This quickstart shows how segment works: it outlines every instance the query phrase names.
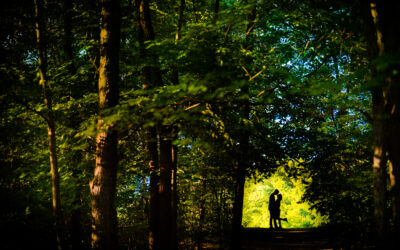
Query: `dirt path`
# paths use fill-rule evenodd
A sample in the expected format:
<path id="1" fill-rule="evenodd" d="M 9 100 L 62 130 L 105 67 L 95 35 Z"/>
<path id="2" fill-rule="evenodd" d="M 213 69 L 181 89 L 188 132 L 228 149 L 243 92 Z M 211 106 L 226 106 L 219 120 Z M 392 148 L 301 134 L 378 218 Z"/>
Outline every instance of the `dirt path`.
<path id="1" fill-rule="evenodd" d="M 250 250 L 257 250 L 294 249 L 298 250 L 315 249 L 339 249 L 341 244 L 336 238 L 334 234 L 326 230 L 316 229 L 287 229 L 273 230 L 261 228 L 244 228 L 243 231 L 243 244 L 242 242 L 243 249 Z"/>

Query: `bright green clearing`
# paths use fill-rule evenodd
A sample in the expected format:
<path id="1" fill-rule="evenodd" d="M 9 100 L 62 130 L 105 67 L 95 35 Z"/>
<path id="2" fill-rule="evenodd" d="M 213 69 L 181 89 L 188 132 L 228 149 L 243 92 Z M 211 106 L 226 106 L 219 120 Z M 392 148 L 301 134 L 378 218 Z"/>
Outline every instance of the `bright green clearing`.
<path id="1" fill-rule="evenodd" d="M 269 221 L 268 200 L 270 195 L 275 189 L 279 190 L 283 197 L 281 204 L 281 218 L 288 218 L 288 223 L 282 220 L 282 228 L 306 228 L 317 227 L 328 222 L 326 217 L 321 216 L 315 211 L 310 209 L 310 204 L 300 202 L 302 196 L 305 190 L 305 188 L 300 179 L 296 180 L 288 177 L 287 176 L 282 166 L 269 178 L 257 183 L 254 178 L 247 179 L 245 186 L 243 217 L 243 221 L 242 223 L 244 227 L 250 227 L 269 228 Z"/>

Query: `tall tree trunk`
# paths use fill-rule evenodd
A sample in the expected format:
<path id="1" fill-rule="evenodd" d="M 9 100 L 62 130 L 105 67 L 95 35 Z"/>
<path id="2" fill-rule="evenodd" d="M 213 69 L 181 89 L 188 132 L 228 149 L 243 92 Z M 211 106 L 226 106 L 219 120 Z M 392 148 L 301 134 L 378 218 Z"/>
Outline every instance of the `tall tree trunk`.
<path id="1" fill-rule="evenodd" d="M 72 27 L 73 7 L 72 0 L 63 0 L 63 28 L 64 32 L 63 43 L 63 57 L 64 63 L 68 64 L 67 69 L 71 76 L 76 73 L 76 69 L 75 64 L 73 60 L 74 57 L 72 43 L 73 45 Z M 72 249 L 82 249 L 82 226 L 81 219 L 82 213 L 81 209 L 82 205 L 81 200 L 81 190 L 80 185 L 75 187 L 75 193 L 73 203 L 73 210 L 72 210 L 69 223 L 70 223 L 69 228 L 70 242 Z M 78 131 L 80 123 L 81 122 L 74 112 L 70 112 L 69 115 L 70 124 L 74 131 Z M 83 156 L 80 151 L 73 151 L 72 161 L 71 164 L 77 167 L 82 160 Z M 72 171 L 72 177 L 77 180 L 80 172 L 78 168 L 76 167 Z M 69 90 L 69 95 L 74 98 L 75 98 L 73 89 L 71 87 Z M 76 133 L 72 135 L 73 138 Z"/>
<path id="2" fill-rule="evenodd" d="M 373 95 L 373 108 L 375 117 L 373 123 L 373 146 L 374 150 L 373 163 L 374 196 L 374 207 L 375 205 L 374 213 L 377 232 L 377 237 L 380 244 L 382 244 L 388 240 L 386 239 L 388 226 L 387 203 L 387 170 L 386 145 L 385 141 L 386 135 L 386 121 L 384 118 L 382 97 L 377 90 Z"/>
<path id="3" fill-rule="evenodd" d="M 90 59 L 93 69 L 95 69 L 94 79 L 97 79 L 98 77 L 100 61 L 99 51 L 100 35 L 99 29 L 100 17 L 98 14 L 100 12 L 98 2 L 97 0 L 88 0 L 83 2 L 84 5 L 88 12 L 91 13 L 88 28 L 87 26 L 85 38 L 90 45 L 87 52 L 88 56 Z M 97 82 L 96 83 L 96 90 L 98 89 Z"/>
<path id="4" fill-rule="evenodd" d="M 385 99 L 386 91 L 383 83 L 382 86 L 372 89 L 373 123 L 373 169 L 374 191 L 374 213 L 376 228 L 376 237 L 379 245 L 381 245 L 387 241 L 386 236 L 387 236 L 388 220 L 386 204 L 387 202 L 387 177 L 386 173 L 387 169 L 386 146 L 386 136 L 385 132 L 387 128 L 387 122 L 385 119 Z M 379 24 L 378 13 L 376 7 L 376 5 L 371 3 L 370 5 L 365 7 L 365 19 L 367 27 L 366 32 L 367 40 L 370 51 L 369 55 L 372 60 L 383 54 L 384 50 L 382 42 L 382 33 Z M 376 69 L 372 68 L 373 75 L 376 76 Z"/>
<path id="5" fill-rule="evenodd" d="M 220 3 L 219 3 L 220 1 L 219 0 L 215 0 L 214 5 L 214 13 L 213 19 L 212 21 L 214 25 L 217 22 L 218 18 Z"/>
<path id="6" fill-rule="evenodd" d="M 388 124 L 388 152 L 390 164 L 391 197 L 392 199 L 392 219 L 395 236 L 393 237 L 397 249 L 400 248 L 400 138 L 400 75 L 392 72 L 400 72 L 400 65 L 397 63 L 392 63 L 384 73 L 385 75 L 385 84 L 388 89 L 388 106 L 387 110 Z M 381 29 L 382 35 L 383 53 L 387 56 L 391 57 L 395 56 L 394 61 L 398 61 L 400 54 L 400 23 L 398 19 L 398 16 L 400 12 L 400 3 L 397 1 L 393 2 L 387 1 L 377 1 L 376 9 L 378 13 L 379 28 Z"/>
<path id="7" fill-rule="evenodd" d="M 231 249 L 241 249 L 241 244 L 242 238 L 241 227 L 242 223 L 243 207 L 244 190 L 246 173 L 249 165 L 249 131 L 246 127 L 243 132 L 239 136 L 239 152 L 240 157 L 237 162 L 235 191 L 235 195 L 233 212 Z M 249 88 L 246 84 L 242 89 L 243 100 L 241 104 L 240 111 L 241 117 L 246 120 L 249 119 L 250 109 L 249 92 Z M 256 15 L 256 9 L 255 2 L 253 2 L 254 5 L 251 9 L 248 16 L 249 19 L 249 23 L 246 30 L 246 49 L 251 50 L 253 46 L 251 42 L 248 40 L 253 30 L 255 25 Z M 250 66 L 251 62 L 251 58 L 245 58 L 245 64 Z M 246 122 L 243 124 L 247 124 Z"/>
<path id="8" fill-rule="evenodd" d="M 158 170 L 159 172 L 158 152 L 157 129 L 154 127 L 148 129 L 147 136 L 147 148 L 149 155 L 150 159 L 149 163 L 150 171 L 150 203 L 149 226 L 149 249 L 159 249 L 159 198 L 158 191 L 159 177 Z"/>
<path id="9" fill-rule="evenodd" d="M 248 151 L 248 139 L 246 144 L 245 136 L 244 135 L 240 142 L 240 156 L 243 157 L 238 163 L 236 167 L 235 186 L 234 201 L 232 223 L 232 230 L 231 249 L 241 249 L 241 240 L 242 242 L 241 235 L 242 237 L 241 230 L 243 207 L 244 189 L 245 181 L 246 169 L 248 157 L 247 155 Z"/>
<path id="10" fill-rule="evenodd" d="M 176 249 L 178 248 L 177 229 L 177 205 L 178 201 L 177 184 L 177 164 L 178 150 L 176 145 L 171 145 L 172 168 L 171 173 L 171 226 L 171 239 L 172 249 Z"/>
<path id="11" fill-rule="evenodd" d="M 181 30 L 184 23 L 184 11 L 186 7 L 186 3 L 185 0 L 180 0 L 179 11 L 178 17 L 177 28 L 175 38 L 175 43 L 177 44 L 180 39 L 181 34 Z"/>
<path id="12" fill-rule="evenodd" d="M 207 187 L 206 182 L 206 176 L 203 176 L 202 183 L 202 187 L 200 200 L 199 215 L 199 222 L 198 235 L 196 241 L 196 246 L 197 250 L 199 250 L 201 249 L 201 245 L 204 239 L 204 235 L 203 231 L 204 229 L 205 211 L 205 207 Z"/>
<path id="13" fill-rule="evenodd" d="M 172 219 L 172 191 L 171 184 L 173 164 L 172 157 L 172 147 L 171 138 L 169 138 L 171 134 L 171 130 L 163 126 L 160 132 L 160 180 L 159 187 L 160 209 L 160 246 L 165 249 L 175 249 L 172 239 L 174 238 L 172 230 L 173 230 Z"/>
<path id="14" fill-rule="evenodd" d="M 177 208 L 178 200 L 177 181 L 177 177 L 178 147 L 171 144 L 172 167 L 171 174 L 171 232 L 172 236 L 171 241 L 172 249 L 178 249 L 177 228 Z M 180 39 L 181 35 L 181 30 L 184 23 L 184 12 L 186 5 L 185 0 L 181 0 L 180 2 L 176 34 L 175 39 L 175 44 L 177 45 Z M 172 65 L 172 80 L 173 84 L 178 85 L 179 83 L 179 73 L 176 65 Z M 172 134 L 172 138 L 176 139 L 178 132 L 178 127 L 173 125 Z"/>
<path id="15" fill-rule="evenodd" d="M 175 244 L 176 238 L 176 216 L 172 209 L 175 205 L 173 191 L 175 176 L 173 173 L 175 157 L 173 160 L 173 148 L 171 138 L 172 130 L 168 127 L 164 126 L 160 126 L 159 136 L 157 136 L 156 127 L 149 129 L 153 131 L 147 134 L 151 136 L 147 139 L 156 143 L 159 138 L 159 166 L 153 165 L 152 169 L 160 168 L 160 174 L 159 178 L 156 174 L 151 174 L 150 185 L 150 208 L 150 222 L 149 249 L 177 249 Z M 150 89 L 160 85 L 162 81 L 161 73 L 160 69 L 157 65 L 157 56 L 148 52 L 145 48 L 144 41 L 154 40 L 154 33 L 150 14 L 149 3 L 145 0 L 136 0 L 137 16 L 137 23 L 139 34 L 140 54 L 141 58 L 153 60 L 156 66 L 149 66 L 147 65 L 143 67 L 143 81 L 144 89 Z M 151 161 L 156 162 L 155 160 L 157 147 L 153 146 L 149 148 Z M 156 173 L 155 170 L 150 172 Z"/>
<path id="16" fill-rule="evenodd" d="M 387 154 L 388 152 L 390 163 L 390 175 L 393 212 L 393 219 L 397 236 L 393 238 L 399 246 L 399 210 L 400 212 L 399 188 L 398 184 L 400 180 L 399 174 L 400 170 L 399 155 L 400 143 L 398 139 L 399 133 L 399 106 L 400 93 L 399 89 L 400 85 L 399 76 L 393 75 L 394 70 L 400 70 L 398 65 L 390 65 L 385 72 L 379 72 L 374 64 L 372 68 L 373 76 L 380 74 L 384 74 L 383 80 L 379 86 L 375 87 L 371 90 L 373 99 L 373 144 L 374 150 L 373 167 L 374 183 L 375 217 L 378 243 L 381 248 L 388 244 L 388 233 L 389 227 L 387 209 Z M 397 35 L 400 31 L 400 25 L 397 17 L 400 10 L 400 4 L 386 1 L 363 1 L 364 19 L 367 28 L 366 33 L 367 41 L 369 49 L 371 61 L 383 55 L 388 56 L 398 55 L 400 51 L 400 40 Z"/>
<path id="17" fill-rule="evenodd" d="M 391 91 L 390 119 L 389 132 L 390 130 L 389 142 L 390 178 L 391 189 L 392 207 L 392 215 L 394 232 L 395 234 L 394 239 L 396 239 L 395 244 L 397 249 L 400 248 L 400 92 L 400 82 L 398 75 Z M 400 72 L 400 69 L 397 70 Z"/>
<path id="18" fill-rule="evenodd" d="M 241 231 L 242 224 L 243 206 L 244 192 L 245 180 L 246 172 L 248 168 L 249 158 L 248 154 L 249 152 L 249 135 L 248 130 L 246 127 L 239 136 L 239 158 L 237 162 L 236 170 L 235 183 L 235 191 L 232 224 L 232 232 L 231 249 L 241 249 L 242 234 Z M 241 115 L 246 121 L 249 117 L 249 113 L 248 86 L 242 88 L 244 95 L 247 96 L 242 105 L 240 109 Z"/>
<path id="19" fill-rule="evenodd" d="M 46 120 L 48 128 L 48 142 L 52 181 L 52 200 L 53 214 L 55 221 L 55 225 L 58 249 L 65 249 L 66 245 L 63 216 L 61 208 L 60 187 L 60 178 L 58 170 L 58 165 L 56 141 L 56 130 L 52 106 L 52 100 L 50 92 L 48 88 L 47 80 L 47 56 L 45 47 L 46 41 L 44 36 L 45 30 L 45 26 L 43 14 L 43 2 L 40 0 L 35 0 L 36 33 L 37 47 L 38 58 L 40 77 L 40 82 L 42 87 L 47 116 L 46 115 Z"/>
<path id="20" fill-rule="evenodd" d="M 399 237 L 400 224 L 399 219 L 400 221 L 400 212 L 399 214 L 400 207 L 400 203 L 399 194 L 400 190 L 399 185 L 400 187 L 399 180 L 399 161 L 398 157 L 392 157 L 391 156 L 389 165 L 390 181 L 391 188 L 392 208 L 392 215 L 394 232 L 396 236 L 395 238 Z M 398 147 L 396 152 L 400 152 L 400 147 L 399 149 Z"/>
<path id="21" fill-rule="evenodd" d="M 158 144 L 158 135 L 156 125 L 147 129 L 147 148 L 149 156 L 150 180 L 150 203 L 149 226 L 149 249 L 153 249 L 157 250 L 161 248 L 159 239 L 160 231 L 160 219 L 159 180 L 159 167 Z M 154 33 L 151 21 L 150 10 L 149 11 L 148 1 L 144 0 L 136 0 L 137 22 L 138 36 L 140 51 L 140 55 L 141 59 L 145 60 L 149 57 L 151 57 L 147 51 L 144 44 L 147 41 L 154 39 Z M 142 73 L 143 89 L 149 89 L 154 88 L 159 82 L 161 78 L 159 70 L 152 66 L 147 65 L 143 67 Z"/>
<path id="22" fill-rule="evenodd" d="M 75 189 L 75 194 L 73 202 L 73 206 L 76 207 L 72 212 L 71 214 L 70 223 L 70 234 L 71 248 L 74 249 L 81 249 L 83 248 L 82 243 L 82 231 L 83 233 L 82 226 L 82 213 L 81 206 L 82 208 L 81 195 L 81 189 L 79 184 Z M 76 176 L 77 175 L 73 173 L 73 175 L 75 175 Z"/>
<path id="23" fill-rule="evenodd" d="M 116 211 L 114 205 L 116 189 L 116 183 L 118 159 L 117 148 L 117 132 L 113 129 L 113 125 L 105 125 L 102 111 L 117 105 L 119 96 L 118 81 L 119 83 L 119 57 L 120 35 L 120 6 L 118 0 L 101 0 L 101 8 L 102 24 L 100 38 L 100 58 L 99 79 L 98 83 L 99 91 L 99 108 L 100 112 L 97 125 L 98 133 L 96 139 L 96 162 L 95 166 L 94 177 L 90 183 L 90 190 L 92 198 L 92 226 L 91 245 L 93 249 L 117 249 L 117 222 Z"/>
<path id="24" fill-rule="evenodd" d="M 73 9 L 72 0 L 64 0 L 63 5 L 63 18 L 64 34 L 63 45 L 64 61 L 71 63 L 70 68 L 71 71 L 75 71 L 73 61 L 73 52 L 72 45 L 73 41 L 72 36 L 72 13 Z"/>

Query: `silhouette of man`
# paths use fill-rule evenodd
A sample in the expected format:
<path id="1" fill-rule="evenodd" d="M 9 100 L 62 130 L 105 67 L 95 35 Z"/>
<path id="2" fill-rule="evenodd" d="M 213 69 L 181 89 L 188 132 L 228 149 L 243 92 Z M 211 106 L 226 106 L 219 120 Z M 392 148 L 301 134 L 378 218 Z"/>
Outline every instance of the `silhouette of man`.
<path id="1" fill-rule="evenodd" d="M 279 192 L 279 190 L 277 189 L 270 195 L 269 199 L 269 203 L 268 207 L 270 215 L 270 219 L 269 224 L 270 224 L 270 228 L 277 228 L 277 223 L 275 217 L 276 219 L 276 210 L 275 201 L 276 203 L 275 197 Z M 274 222 L 274 227 L 273 225 Z"/>

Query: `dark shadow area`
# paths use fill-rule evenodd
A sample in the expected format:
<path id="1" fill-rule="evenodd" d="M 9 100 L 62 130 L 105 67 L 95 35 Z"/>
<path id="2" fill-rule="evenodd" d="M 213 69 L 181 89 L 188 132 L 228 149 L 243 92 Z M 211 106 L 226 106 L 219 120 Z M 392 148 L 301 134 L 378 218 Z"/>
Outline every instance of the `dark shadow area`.
<path id="1" fill-rule="evenodd" d="M 245 228 L 243 231 L 243 249 L 253 250 L 258 249 L 340 249 L 346 247 L 346 238 L 344 238 L 339 231 L 332 228 L 295 229 L 284 229 L 274 230 L 258 228 Z"/>

